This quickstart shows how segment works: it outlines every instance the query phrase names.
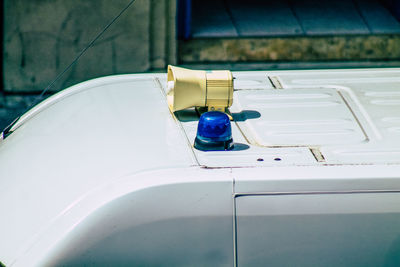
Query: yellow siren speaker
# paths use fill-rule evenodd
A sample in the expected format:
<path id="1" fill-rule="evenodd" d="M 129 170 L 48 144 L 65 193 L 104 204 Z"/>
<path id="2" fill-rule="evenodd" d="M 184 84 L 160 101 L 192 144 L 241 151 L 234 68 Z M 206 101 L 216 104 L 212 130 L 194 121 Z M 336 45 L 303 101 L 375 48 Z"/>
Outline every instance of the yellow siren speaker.
<path id="1" fill-rule="evenodd" d="M 208 111 L 219 111 L 226 112 L 226 109 L 232 105 L 233 97 L 233 77 L 231 72 L 227 70 L 219 71 L 213 71 L 209 72 L 198 70 L 192 70 L 168 65 L 168 89 L 167 98 L 169 107 L 172 112 L 192 107 L 206 107 Z"/>

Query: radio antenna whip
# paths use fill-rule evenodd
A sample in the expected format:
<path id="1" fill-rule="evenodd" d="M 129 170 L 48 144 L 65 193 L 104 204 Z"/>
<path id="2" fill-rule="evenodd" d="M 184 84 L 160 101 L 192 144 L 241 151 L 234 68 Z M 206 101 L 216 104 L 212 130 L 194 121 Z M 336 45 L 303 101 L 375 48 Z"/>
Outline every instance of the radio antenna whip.
<path id="1" fill-rule="evenodd" d="M 95 37 L 77 56 L 62 72 L 58 74 L 54 80 L 44 89 L 38 97 L 39 101 L 49 89 L 67 72 L 70 68 L 74 66 L 85 53 L 88 49 L 92 47 L 95 42 L 107 31 L 109 27 L 115 23 L 115 21 L 137 0 L 131 0 L 120 12 L 120 13 L 111 20 Z"/>
<path id="2" fill-rule="evenodd" d="M 91 48 L 96 41 L 108 30 L 110 26 L 114 24 L 121 16 L 136 0 L 132 0 L 104 27 L 91 41 L 90 41 L 88 45 L 81 50 L 81 51 L 75 58 L 62 72 L 57 75 L 55 79 L 51 81 L 47 87 L 40 93 L 40 95 L 35 98 L 29 106 L 24 112 L 24 113 L 40 102 L 43 97 L 49 89 L 53 87 L 55 83 L 59 81 L 63 77 L 65 73 L 73 67 L 86 52 L 90 48 Z M 19 119 L 21 116 L 20 114 L 12 123 L 3 130 L 3 134 L 0 139 L 7 137 L 10 133 L 10 131 L 13 126 Z"/>

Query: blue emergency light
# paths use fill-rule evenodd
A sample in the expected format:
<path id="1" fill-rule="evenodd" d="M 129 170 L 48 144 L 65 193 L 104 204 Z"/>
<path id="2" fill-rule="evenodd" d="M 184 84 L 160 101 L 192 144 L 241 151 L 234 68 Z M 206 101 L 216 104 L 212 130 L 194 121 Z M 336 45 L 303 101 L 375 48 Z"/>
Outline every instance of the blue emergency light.
<path id="1" fill-rule="evenodd" d="M 225 113 L 217 111 L 205 112 L 207 113 L 202 114 L 199 120 L 196 137 L 194 145 L 195 148 L 204 151 L 218 151 L 229 150 L 233 148 L 233 144 L 231 126 L 229 118 Z"/>

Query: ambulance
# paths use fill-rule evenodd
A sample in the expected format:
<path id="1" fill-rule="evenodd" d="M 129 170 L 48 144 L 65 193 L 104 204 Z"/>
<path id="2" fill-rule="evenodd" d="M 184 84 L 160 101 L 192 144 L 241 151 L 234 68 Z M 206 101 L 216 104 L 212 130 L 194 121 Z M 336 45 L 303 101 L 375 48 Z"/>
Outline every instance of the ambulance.
<path id="1" fill-rule="evenodd" d="M 169 66 L 168 73 L 134 74 L 104 77 L 77 84 L 58 93 L 35 106 L 2 133 L 0 147 L 0 265 L 9 267 L 44 266 L 376 266 L 400 266 L 400 68 L 231 72 L 227 71 L 198 71 Z"/>

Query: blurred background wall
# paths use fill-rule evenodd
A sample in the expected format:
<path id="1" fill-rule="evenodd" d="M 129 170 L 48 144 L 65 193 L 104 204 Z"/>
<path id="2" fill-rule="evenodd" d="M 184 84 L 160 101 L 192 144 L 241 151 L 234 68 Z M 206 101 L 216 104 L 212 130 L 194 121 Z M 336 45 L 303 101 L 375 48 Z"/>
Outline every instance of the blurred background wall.
<path id="1" fill-rule="evenodd" d="M 53 79 L 66 68 L 79 53 L 129 2 L 128 0 L 94 0 L 76 1 L 54 0 L 4 0 L 4 51 L 3 55 L 4 77 L 4 92 L 38 92 L 45 88 L 49 83 Z M 79 61 L 60 81 L 52 90 L 57 90 L 85 80 L 106 75 L 125 73 L 144 72 L 154 69 L 162 69 L 166 67 L 167 62 L 174 63 L 176 58 L 175 13 L 176 5 L 174 0 L 137 0 L 107 31 Z"/>

